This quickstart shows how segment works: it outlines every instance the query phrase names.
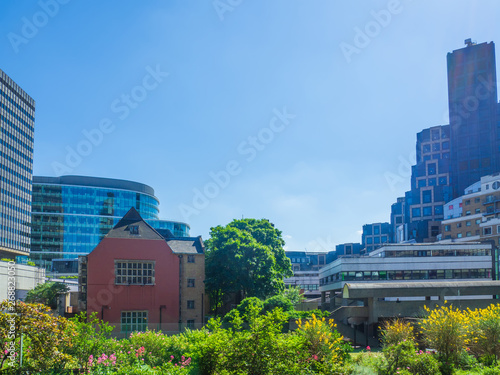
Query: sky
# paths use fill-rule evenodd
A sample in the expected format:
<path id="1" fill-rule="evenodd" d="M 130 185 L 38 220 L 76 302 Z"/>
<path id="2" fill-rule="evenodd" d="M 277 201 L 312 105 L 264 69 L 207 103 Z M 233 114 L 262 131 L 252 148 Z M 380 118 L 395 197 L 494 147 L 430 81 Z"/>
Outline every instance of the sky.
<path id="1" fill-rule="evenodd" d="M 31 1 L 1 0 L 0 5 L 0 68 L 36 100 L 34 176 L 82 175 L 132 180 L 152 186 L 160 202 L 160 218 L 188 222 L 191 235 L 208 238 L 211 228 L 241 218 L 267 218 L 282 232 L 288 250 L 330 251 L 339 243 L 360 242 L 362 224 L 390 221 L 390 206 L 410 188 L 410 169 L 415 160 L 416 133 L 427 127 L 448 124 L 446 53 L 464 47 L 464 40 L 500 43 L 500 5 L 497 1 L 431 0 L 348 1 L 332 0 L 147 0 L 49 0 Z"/>

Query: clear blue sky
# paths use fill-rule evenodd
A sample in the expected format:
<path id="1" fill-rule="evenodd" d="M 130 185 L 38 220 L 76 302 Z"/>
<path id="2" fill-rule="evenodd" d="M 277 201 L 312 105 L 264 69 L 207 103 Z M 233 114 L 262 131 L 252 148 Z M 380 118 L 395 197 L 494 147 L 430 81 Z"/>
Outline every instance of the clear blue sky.
<path id="1" fill-rule="evenodd" d="M 209 228 L 242 217 L 269 218 L 283 233 L 289 250 L 331 250 L 336 243 L 359 242 L 362 224 L 389 220 L 390 205 L 409 188 L 409 166 L 414 154 L 416 132 L 424 128 L 447 123 L 446 53 L 461 48 L 465 39 L 500 43 L 500 4 L 496 1 L 397 1 L 201 0 L 139 1 L 55 0 L 27 1 L 3 0 L 0 4 L 0 67 L 36 100 L 35 175 L 77 174 L 125 179 L 146 183 L 154 188 L 159 199 L 162 218 L 186 221 L 191 225 L 191 234 L 208 238 Z M 91 150 L 84 132 L 94 141 Z M 219 185 L 213 185 L 214 175 L 219 175 Z M 391 184 L 386 180 L 389 173 L 394 179 Z M 201 199 L 194 191 L 204 192 Z M 370 35 L 360 37 L 359 30 Z"/>

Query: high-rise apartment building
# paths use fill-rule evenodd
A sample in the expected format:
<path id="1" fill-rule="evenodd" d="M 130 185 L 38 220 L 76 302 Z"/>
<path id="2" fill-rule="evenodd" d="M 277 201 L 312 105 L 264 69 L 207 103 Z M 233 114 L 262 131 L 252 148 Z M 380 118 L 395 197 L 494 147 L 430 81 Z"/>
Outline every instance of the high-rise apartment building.
<path id="1" fill-rule="evenodd" d="M 0 69 L 0 166 L 1 170 L 0 177 L 0 256 L 11 258 L 16 255 L 28 255 L 30 250 L 30 232 L 33 154 L 34 130 L 35 101 L 4 72 Z"/>

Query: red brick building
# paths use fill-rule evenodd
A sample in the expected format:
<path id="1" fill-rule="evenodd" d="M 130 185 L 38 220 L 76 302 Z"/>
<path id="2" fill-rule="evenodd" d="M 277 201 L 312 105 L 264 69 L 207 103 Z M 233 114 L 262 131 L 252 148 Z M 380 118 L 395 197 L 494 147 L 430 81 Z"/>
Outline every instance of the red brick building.
<path id="1" fill-rule="evenodd" d="M 79 273 L 81 298 L 88 313 L 97 312 L 100 318 L 115 326 L 114 335 L 125 336 L 134 331 L 143 331 L 147 329 L 159 329 L 166 332 L 177 332 L 188 326 L 197 328 L 203 324 L 208 305 L 204 290 L 205 264 L 204 248 L 201 237 L 176 238 L 168 231 L 155 230 L 141 218 L 133 207 L 118 223 L 89 255 L 80 258 Z"/>

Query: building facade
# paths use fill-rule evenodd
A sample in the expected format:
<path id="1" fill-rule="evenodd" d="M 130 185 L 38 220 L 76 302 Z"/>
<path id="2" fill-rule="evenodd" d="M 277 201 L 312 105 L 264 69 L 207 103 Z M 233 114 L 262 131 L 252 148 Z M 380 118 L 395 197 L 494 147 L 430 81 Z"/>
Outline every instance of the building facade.
<path id="1" fill-rule="evenodd" d="M 500 246 L 500 173 L 485 176 L 479 181 L 465 189 L 464 195 L 449 202 L 445 205 L 445 212 L 446 218 L 442 223 L 442 239 L 456 241 L 486 241 L 497 247 Z"/>
<path id="2" fill-rule="evenodd" d="M 493 174 L 500 171 L 500 144 L 498 128 L 499 124 L 495 52 L 494 42 L 477 44 L 468 39 L 464 48 L 453 51 L 447 55 L 448 75 L 448 96 L 450 119 L 451 141 L 451 166 L 453 198 L 460 196 L 466 187 L 480 180 L 482 176 Z"/>
<path id="3" fill-rule="evenodd" d="M 78 256 L 90 253 L 104 237 L 133 206 L 149 224 L 155 228 L 170 230 L 174 236 L 185 237 L 189 235 L 189 227 L 186 223 L 159 220 L 159 202 L 151 187 L 137 182 L 105 178 L 77 176 L 47 177 L 34 176 L 33 181 L 31 251 L 31 257 L 37 265 L 43 267 L 49 271 L 70 274 L 76 272 Z"/>
<path id="4" fill-rule="evenodd" d="M 309 298 L 315 298 L 319 297 L 319 269 L 335 258 L 335 251 L 327 252 L 292 251 L 286 251 L 285 254 L 290 260 L 293 272 L 293 276 L 283 279 L 286 286 L 300 287 L 303 292 L 304 297 Z"/>
<path id="5" fill-rule="evenodd" d="M 414 239 L 418 242 L 430 242 L 435 241 L 440 232 L 440 222 L 443 218 L 443 205 L 452 198 L 452 189 L 450 183 L 450 125 L 432 127 L 424 130 L 417 134 L 416 153 L 417 164 L 412 166 L 411 189 L 405 196 L 406 207 L 407 239 Z"/>
<path id="6" fill-rule="evenodd" d="M 28 255 L 30 250 L 31 198 L 32 186 L 35 101 L 5 73 L 0 69 L 0 161 L 1 175 L 0 186 L 0 256 L 11 258 L 17 255 Z"/>
<path id="7" fill-rule="evenodd" d="M 363 225 L 362 232 L 362 245 L 366 254 L 388 243 L 392 243 L 392 229 L 390 223 L 385 222 L 383 223 L 377 223 L 367 224 Z"/>
<path id="8" fill-rule="evenodd" d="M 345 258 L 340 258 L 324 267 L 320 271 L 320 291 L 326 293 L 339 291 L 343 288 L 345 283 L 368 282 L 405 282 L 440 281 L 480 279 L 492 280 L 492 244 L 477 243 L 429 244 L 390 244 L 376 250 L 364 256 Z"/>
<path id="9" fill-rule="evenodd" d="M 406 202 L 405 197 L 398 197 L 396 202 L 391 205 L 391 214 L 390 221 L 392 234 L 392 238 L 391 243 L 398 243 L 404 241 L 404 235 L 406 227 L 405 216 Z"/>
<path id="10" fill-rule="evenodd" d="M 89 313 L 95 312 L 104 320 L 115 326 L 114 335 L 120 337 L 128 336 L 131 332 L 153 329 L 169 332 L 178 332 L 187 327 L 199 327 L 203 324 L 208 305 L 204 289 L 205 269 L 204 247 L 201 238 L 173 237 L 169 231 L 165 231 L 163 235 L 142 219 L 137 210 L 132 208 L 113 228 L 90 254 L 80 258 L 80 270 L 79 274 L 80 294 L 84 309 Z"/>
<path id="11" fill-rule="evenodd" d="M 497 96 L 495 49 L 494 42 L 477 44 L 469 39 L 465 41 L 466 47 L 448 53 L 447 58 L 449 125 L 431 127 L 417 134 L 417 164 L 412 167 L 411 190 L 404 195 L 406 202 L 404 240 L 415 240 L 419 242 L 431 242 L 436 240 L 441 232 L 441 221 L 445 219 L 444 204 L 462 195 L 463 191 L 484 176 L 500 172 L 500 134 L 498 130 L 500 107 Z"/>

